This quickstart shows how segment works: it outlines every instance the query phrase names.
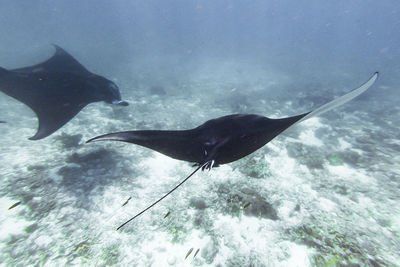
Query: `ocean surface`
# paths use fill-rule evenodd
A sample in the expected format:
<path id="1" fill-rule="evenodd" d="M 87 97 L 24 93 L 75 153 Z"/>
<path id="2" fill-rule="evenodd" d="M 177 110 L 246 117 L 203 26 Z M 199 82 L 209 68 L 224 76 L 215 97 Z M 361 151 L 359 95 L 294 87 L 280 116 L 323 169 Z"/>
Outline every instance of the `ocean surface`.
<path id="1" fill-rule="evenodd" d="M 36 116 L 27 106 L 0 92 L 0 122 L 0 153 L 0 266 L 380 266 L 400 266 L 400 1 L 379 1 L 364 0 L 344 1 L 186 0 L 42 1 L 2 0 L 0 4 L 0 67 L 10 69 L 33 65 L 48 59 L 54 52 L 53 43 L 61 46 L 89 70 L 113 81 L 119 86 L 122 98 L 131 104 L 125 108 L 99 102 L 90 104 L 60 130 L 39 141 L 27 140 L 36 133 L 38 122 Z M 153 208 L 116 232 L 118 226 L 166 193 L 194 170 L 190 163 L 175 160 L 146 148 L 122 142 L 84 143 L 90 138 L 110 132 L 132 130 L 180 130 L 194 128 L 208 120 L 231 114 L 257 114 L 273 118 L 282 118 L 307 112 L 357 87 L 367 80 L 377 70 L 381 74 L 375 85 L 362 95 L 343 106 L 294 126 L 254 153 L 235 162 L 195 174 L 189 181 Z"/>

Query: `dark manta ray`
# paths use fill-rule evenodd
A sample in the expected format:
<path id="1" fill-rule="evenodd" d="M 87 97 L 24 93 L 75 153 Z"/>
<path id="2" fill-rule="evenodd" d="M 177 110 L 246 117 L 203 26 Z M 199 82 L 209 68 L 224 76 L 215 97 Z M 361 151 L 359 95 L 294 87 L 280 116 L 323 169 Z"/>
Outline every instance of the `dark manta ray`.
<path id="1" fill-rule="evenodd" d="M 107 134 L 90 139 L 88 142 L 94 141 L 113 140 L 132 143 L 149 148 L 176 159 L 195 163 L 199 166 L 186 178 L 168 193 L 144 210 L 117 228 L 117 230 L 152 207 L 171 193 L 190 178 L 192 175 L 200 169 L 210 169 L 215 166 L 232 162 L 242 158 L 252 153 L 262 147 L 289 127 L 299 122 L 324 113 L 349 101 L 356 97 L 368 89 L 377 79 L 379 73 L 375 73 L 366 83 L 346 94 L 310 112 L 295 116 L 281 119 L 271 119 L 260 115 L 244 114 L 240 114 L 230 115 L 210 120 L 199 126 L 193 129 L 180 131 L 166 131 L 156 130 L 120 132 Z"/>
<path id="2" fill-rule="evenodd" d="M 103 77 L 90 72 L 63 49 L 55 45 L 56 51 L 52 57 L 44 62 L 33 66 L 10 70 L 0 68 L 0 90 L 6 94 L 20 101 L 30 107 L 37 115 L 39 122 L 39 126 L 37 132 L 30 140 L 36 140 L 44 138 L 50 135 L 60 128 L 75 116 L 82 109 L 90 103 L 99 101 L 126 106 L 128 103 L 121 100 L 119 89 L 113 82 Z"/>

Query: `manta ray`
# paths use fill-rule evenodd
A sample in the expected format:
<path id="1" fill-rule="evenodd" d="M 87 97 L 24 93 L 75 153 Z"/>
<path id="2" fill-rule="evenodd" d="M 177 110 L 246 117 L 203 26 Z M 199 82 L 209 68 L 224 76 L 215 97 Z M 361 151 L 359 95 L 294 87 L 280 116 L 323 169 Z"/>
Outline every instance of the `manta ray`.
<path id="1" fill-rule="evenodd" d="M 185 182 L 195 173 L 200 169 L 207 169 L 238 160 L 254 152 L 269 142 L 284 131 L 295 124 L 315 116 L 320 115 L 349 101 L 366 91 L 370 87 L 372 86 L 378 77 L 377 71 L 369 80 L 359 87 L 342 96 L 335 99 L 310 112 L 290 117 L 278 119 L 271 119 L 263 116 L 252 114 L 233 114 L 210 120 L 195 128 L 187 130 L 172 131 L 156 130 L 130 131 L 111 133 L 92 138 L 86 142 L 110 140 L 126 142 L 135 144 L 146 147 L 159 152 L 172 158 L 194 163 L 197 168 L 187 177 L 175 187 L 161 198 L 117 228 L 119 229 L 155 205 L 175 190 Z"/>
<path id="2" fill-rule="evenodd" d="M 104 101 L 107 103 L 128 106 L 127 102 L 121 100 L 119 89 L 115 83 L 103 77 L 90 72 L 62 48 L 54 44 L 56 50 L 53 56 L 44 62 L 36 65 L 16 69 L 8 70 L 0 67 L 0 90 L 4 93 L 16 99 L 30 107 L 37 115 L 39 123 L 38 129 L 35 135 L 29 138 L 31 140 L 38 140 L 47 137 L 63 126 L 82 110 L 87 105 L 93 102 Z"/>

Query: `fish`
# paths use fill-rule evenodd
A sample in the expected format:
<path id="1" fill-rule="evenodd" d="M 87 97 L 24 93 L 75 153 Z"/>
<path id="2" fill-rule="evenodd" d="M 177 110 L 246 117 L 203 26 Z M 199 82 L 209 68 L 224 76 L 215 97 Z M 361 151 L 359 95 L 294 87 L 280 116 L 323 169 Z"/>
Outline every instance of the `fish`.
<path id="1" fill-rule="evenodd" d="M 0 123 L 6 123 L 6 121 L 0 121 Z"/>
<path id="2" fill-rule="evenodd" d="M 234 114 L 212 119 L 195 128 L 187 130 L 144 130 L 117 132 L 101 135 L 88 140 L 87 143 L 95 141 L 120 141 L 139 145 L 151 149 L 175 159 L 193 163 L 198 167 L 181 182 L 161 198 L 140 212 L 117 228 L 118 230 L 129 222 L 136 218 L 155 205 L 174 191 L 184 183 L 199 170 L 210 170 L 215 167 L 236 161 L 252 153 L 261 148 L 290 127 L 298 123 L 319 115 L 344 104 L 358 96 L 364 92 L 374 84 L 380 74 L 376 71 L 364 84 L 312 111 L 290 117 L 277 119 L 271 119 L 264 116 L 253 114 Z"/>
<path id="3" fill-rule="evenodd" d="M 82 110 L 88 104 L 101 101 L 112 104 L 127 106 L 128 102 L 122 100 L 118 86 L 113 82 L 99 75 L 90 72 L 74 58 L 59 46 L 55 45 L 55 53 L 47 60 L 41 63 L 31 66 L 8 70 L 0 67 L 0 91 L 11 97 L 23 103 L 32 109 L 38 118 L 38 128 L 35 135 L 29 138 L 31 140 L 40 140 L 52 134 L 63 126 Z"/>
<path id="4" fill-rule="evenodd" d="M 128 204 L 128 203 L 131 199 L 133 197 L 129 197 L 122 205 L 121 207 L 122 207 Z"/>
<path id="5" fill-rule="evenodd" d="M 248 207 L 249 207 L 251 203 L 249 202 L 243 206 L 242 209 L 244 210 Z"/>
<path id="6" fill-rule="evenodd" d="M 185 260 L 189 257 L 188 256 L 192 253 L 193 249 L 194 248 L 191 248 L 186 255 Z"/>
<path id="7" fill-rule="evenodd" d="M 21 204 L 21 202 L 17 202 L 15 203 L 8 208 L 8 210 L 10 210 L 16 207 Z"/>
<path id="8" fill-rule="evenodd" d="M 195 253 L 193 257 L 193 260 L 195 258 L 200 250 L 199 248 L 198 248 Z"/>
<path id="9" fill-rule="evenodd" d="M 164 217 L 164 219 L 170 215 L 170 211 L 168 211 Z"/>

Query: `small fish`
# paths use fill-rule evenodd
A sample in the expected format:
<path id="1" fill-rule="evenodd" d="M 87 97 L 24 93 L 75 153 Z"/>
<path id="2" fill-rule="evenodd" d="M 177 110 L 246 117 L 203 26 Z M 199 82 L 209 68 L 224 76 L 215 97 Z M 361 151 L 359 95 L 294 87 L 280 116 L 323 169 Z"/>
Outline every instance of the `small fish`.
<path id="1" fill-rule="evenodd" d="M 195 253 L 193 259 L 195 258 L 200 250 L 199 248 L 198 248 Z"/>
<path id="2" fill-rule="evenodd" d="M 186 255 L 185 260 L 186 260 L 193 250 L 193 248 L 191 248 Z"/>
<path id="3" fill-rule="evenodd" d="M 168 211 L 164 217 L 164 219 L 170 215 L 170 211 Z"/>
<path id="4" fill-rule="evenodd" d="M 251 203 L 249 202 L 242 207 L 243 210 L 250 206 Z"/>
<path id="5" fill-rule="evenodd" d="M 17 206 L 21 204 L 21 202 L 17 202 L 15 203 L 11 206 L 7 209 L 10 210 Z"/>
<path id="6" fill-rule="evenodd" d="M 122 205 L 122 207 L 126 205 L 127 203 L 128 205 L 128 203 L 131 199 L 133 197 L 129 197 Z"/>

